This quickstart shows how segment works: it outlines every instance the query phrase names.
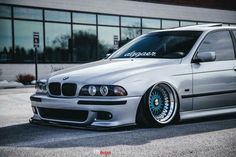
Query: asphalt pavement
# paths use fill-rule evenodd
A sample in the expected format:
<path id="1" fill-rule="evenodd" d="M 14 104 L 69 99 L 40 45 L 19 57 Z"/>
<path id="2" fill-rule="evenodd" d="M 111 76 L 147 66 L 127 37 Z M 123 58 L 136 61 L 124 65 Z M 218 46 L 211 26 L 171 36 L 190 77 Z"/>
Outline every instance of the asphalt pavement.
<path id="1" fill-rule="evenodd" d="M 101 131 L 76 129 L 37 125 L 29 124 L 28 120 L 32 115 L 29 97 L 34 92 L 34 88 L 23 88 L 19 89 L 0 89 L 0 157 L 75 157 L 86 156 L 90 157 L 97 156 L 125 156 L 134 157 L 138 156 L 159 157 L 230 157 L 236 157 L 236 115 L 231 115 L 216 117 L 209 119 L 193 120 L 176 124 L 172 124 L 161 128 L 148 128 L 128 127 L 116 130 Z"/>

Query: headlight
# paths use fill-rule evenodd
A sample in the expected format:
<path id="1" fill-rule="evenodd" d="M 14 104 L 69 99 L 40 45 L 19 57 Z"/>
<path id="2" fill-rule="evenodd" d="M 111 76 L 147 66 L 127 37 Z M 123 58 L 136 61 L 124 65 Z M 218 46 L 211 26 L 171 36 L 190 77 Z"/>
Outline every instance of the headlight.
<path id="1" fill-rule="evenodd" d="M 36 89 L 36 93 L 39 94 L 46 94 L 47 92 L 47 80 L 45 79 L 41 80 L 38 80 L 35 87 Z"/>
<path id="2" fill-rule="evenodd" d="M 100 92 L 102 96 L 107 96 L 109 92 L 109 90 L 107 86 L 101 86 L 100 88 Z"/>
<path id="3" fill-rule="evenodd" d="M 89 94 L 92 96 L 96 95 L 96 91 L 97 91 L 95 86 L 89 86 L 88 89 Z"/>
<path id="4" fill-rule="evenodd" d="M 82 87 L 79 94 L 81 96 L 126 96 L 127 94 L 126 90 L 123 87 L 114 85 L 86 85 Z"/>

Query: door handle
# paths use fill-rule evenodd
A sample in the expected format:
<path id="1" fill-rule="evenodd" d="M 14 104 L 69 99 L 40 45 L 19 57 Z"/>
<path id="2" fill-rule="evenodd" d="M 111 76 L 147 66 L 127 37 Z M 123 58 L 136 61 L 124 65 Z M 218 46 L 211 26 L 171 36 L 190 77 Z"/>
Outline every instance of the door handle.
<path id="1" fill-rule="evenodd" d="M 236 71 L 236 66 L 232 69 L 235 71 Z"/>

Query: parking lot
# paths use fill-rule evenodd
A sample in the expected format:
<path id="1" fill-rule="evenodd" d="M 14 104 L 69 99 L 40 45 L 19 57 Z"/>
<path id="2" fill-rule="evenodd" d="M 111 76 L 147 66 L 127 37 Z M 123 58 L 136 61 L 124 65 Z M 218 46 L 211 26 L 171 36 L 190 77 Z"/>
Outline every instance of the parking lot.
<path id="1" fill-rule="evenodd" d="M 236 115 L 221 116 L 216 118 L 189 121 L 171 125 L 161 128 L 125 128 L 117 130 L 101 131 L 64 128 L 29 124 L 28 120 L 32 115 L 29 97 L 35 90 L 32 88 L 20 88 L 18 89 L 0 89 L 0 157 L 11 157 L 15 156 L 20 157 L 31 157 L 35 156 L 40 157 L 55 157 L 59 156 L 64 157 L 70 156 L 74 157 L 83 156 L 129 156 L 133 157 L 138 156 L 172 157 L 180 156 L 223 157 L 236 157 Z"/>

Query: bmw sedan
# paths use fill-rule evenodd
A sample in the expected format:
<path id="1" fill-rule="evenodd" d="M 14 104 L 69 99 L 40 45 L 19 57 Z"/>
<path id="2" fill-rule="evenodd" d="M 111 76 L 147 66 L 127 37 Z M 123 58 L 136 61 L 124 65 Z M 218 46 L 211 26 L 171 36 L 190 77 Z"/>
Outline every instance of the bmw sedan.
<path id="1" fill-rule="evenodd" d="M 130 125 L 153 126 L 165 125 L 177 120 L 182 120 L 210 116 L 236 112 L 236 28 L 210 24 L 208 25 L 190 26 L 186 27 L 156 31 L 141 36 L 131 41 L 122 47 L 105 59 L 90 63 L 80 65 L 56 72 L 45 78 L 38 80 L 36 93 L 30 97 L 34 114 L 30 122 L 83 127 L 114 127 Z"/>

